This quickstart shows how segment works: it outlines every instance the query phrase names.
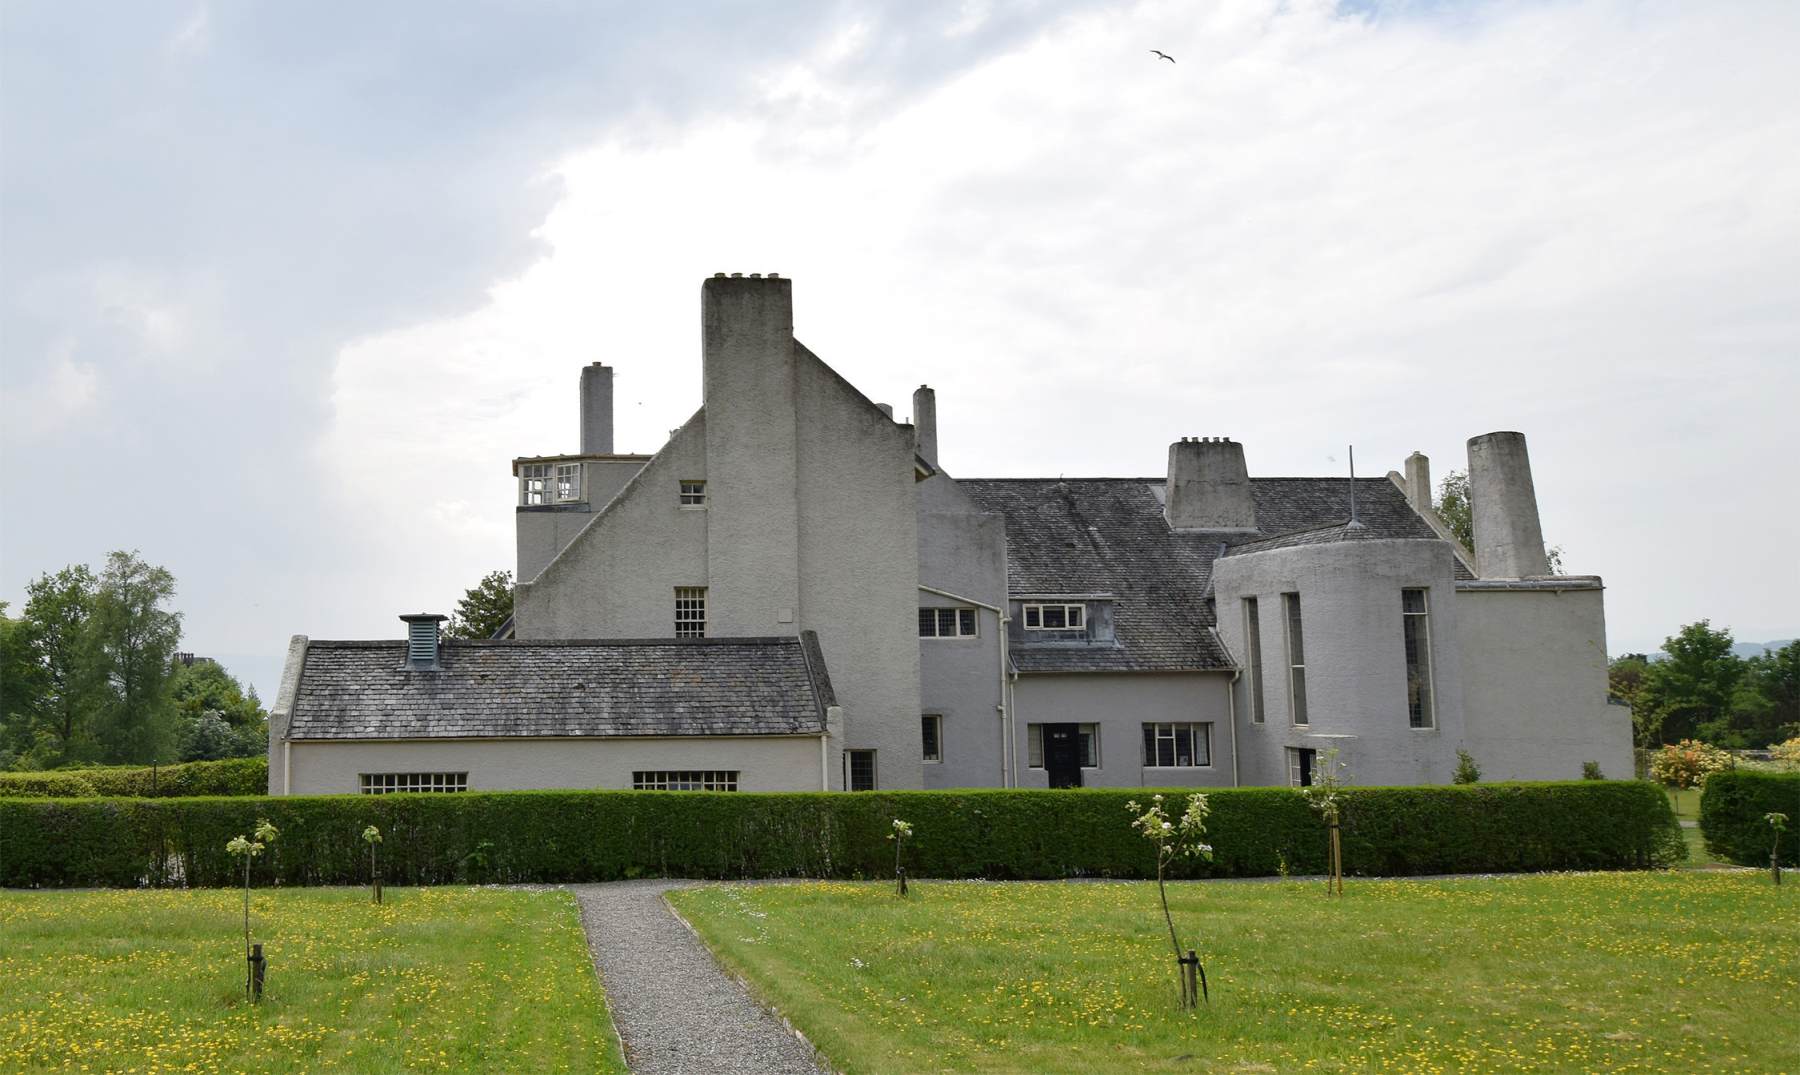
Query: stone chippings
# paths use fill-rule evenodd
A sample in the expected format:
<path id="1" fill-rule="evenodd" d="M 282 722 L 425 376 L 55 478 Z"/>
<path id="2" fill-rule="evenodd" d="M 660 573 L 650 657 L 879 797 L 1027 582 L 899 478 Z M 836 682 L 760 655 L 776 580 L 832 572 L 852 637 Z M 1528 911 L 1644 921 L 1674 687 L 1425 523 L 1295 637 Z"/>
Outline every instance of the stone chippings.
<path id="1" fill-rule="evenodd" d="M 289 734 L 295 739 L 347 739 L 820 734 L 833 695 L 816 646 L 800 638 L 578 641 L 444 641 L 439 670 L 406 669 L 403 641 L 312 641 L 306 651 Z"/>
<path id="2" fill-rule="evenodd" d="M 1068 643 L 1017 645 L 1010 652 L 1020 672 L 1138 672 L 1230 669 L 1231 661 L 1210 632 L 1215 622 L 1209 600 L 1213 561 L 1234 552 L 1351 539 L 1344 527 L 1349 517 L 1350 478 L 1251 478 L 1259 530 L 1252 532 L 1175 531 L 1169 527 L 1155 489 L 1164 486 L 1164 478 L 1068 479 L 958 479 L 956 483 L 986 511 L 1003 515 L 1006 524 L 1009 591 L 1014 594 L 1113 594 L 1115 645 Z M 1356 478 L 1358 518 L 1366 529 L 1354 533 L 1362 538 L 1438 540 L 1390 479 Z"/>
<path id="3" fill-rule="evenodd" d="M 608 1006 L 632 1071 L 641 1075 L 811 1075 L 830 1070 L 820 1064 L 814 1051 L 748 995 L 743 986 L 723 973 L 708 951 L 664 904 L 661 894 L 683 882 L 648 880 L 571 887 L 579 901 L 591 951 L 604 984 Z"/>

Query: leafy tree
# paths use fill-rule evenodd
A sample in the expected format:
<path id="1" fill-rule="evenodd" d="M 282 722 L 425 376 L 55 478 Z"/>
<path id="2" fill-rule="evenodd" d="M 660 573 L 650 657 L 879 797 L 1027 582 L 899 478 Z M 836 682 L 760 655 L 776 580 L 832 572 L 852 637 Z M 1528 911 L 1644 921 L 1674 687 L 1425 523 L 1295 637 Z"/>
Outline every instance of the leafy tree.
<path id="1" fill-rule="evenodd" d="M 469 589 L 459 603 L 445 631 L 445 637 L 463 639 L 490 639 L 514 613 L 513 574 L 509 571 L 500 570 L 488 574 L 473 588 Z"/>
<path id="2" fill-rule="evenodd" d="M 1466 471 L 1453 471 L 1446 474 L 1440 483 L 1436 512 L 1464 548 L 1472 551 L 1475 547 L 1474 542 L 1469 479 Z M 1550 575 L 1565 575 L 1562 545 L 1546 548 L 1546 556 Z"/>
<path id="3" fill-rule="evenodd" d="M 1763 748 L 1800 733 L 1800 642 L 1791 642 L 1782 649 L 1752 657 L 1743 662 L 1743 674 L 1734 697 L 1731 721 L 1732 737 L 1748 748 Z"/>
<path id="4" fill-rule="evenodd" d="M 38 713 L 47 690 L 43 668 L 35 658 L 33 636 L 30 621 L 6 616 L 6 602 L 0 602 L 0 770 L 10 768 L 17 759 L 31 750 L 36 740 Z"/>
<path id="5" fill-rule="evenodd" d="M 1457 765 L 1453 775 L 1453 784 L 1471 784 L 1478 783 L 1481 778 L 1481 770 L 1471 755 L 1465 749 L 1457 749 Z"/>
<path id="6" fill-rule="evenodd" d="M 52 575 L 48 573 L 29 583 L 23 612 L 25 639 L 32 660 L 39 670 L 33 681 L 41 693 L 33 708 L 38 742 L 32 752 L 33 764 L 44 767 L 97 756 L 91 720 L 104 688 L 96 669 L 92 623 L 96 599 L 97 579 L 86 565 L 71 565 Z"/>
<path id="7" fill-rule="evenodd" d="M 1702 737 L 1701 725 L 1709 725 L 1714 733 L 1728 729 L 1733 700 L 1743 673 L 1743 662 L 1732 653 L 1733 640 L 1729 630 L 1714 630 L 1707 619 L 1685 626 L 1663 644 L 1666 657 L 1646 666 L 1633 715 L 1647 743 L 1663 743 Z"/>
<path id="8" fill-rule="evenodd" d="M 175 717 L 180 757 L 182 761 L 261 755 L 266 749 L 266 714 L 253 688 L 247 689 L 217 662 L 203 657 L 176 663 L 168 690 Z M 215 718 L 221 727 L 198 728 L 209 716 Z"/>
<path id="9" fill-rule="evenodd" d="M 173 658 L 180 639 L 181 615 L 162 607 L 175 595 L 174 577 L 165 569 L 149 565 L 134 552 L 117 551 L 110 554 L 94 594 L 91 628 L 96 670 L 104 677 L 106 689 L 98 714 L 96 734 L 109 761 L 145 763 L 171 758 L 175 744 L 173 713 L 168 696 L 173 670 Z"/>

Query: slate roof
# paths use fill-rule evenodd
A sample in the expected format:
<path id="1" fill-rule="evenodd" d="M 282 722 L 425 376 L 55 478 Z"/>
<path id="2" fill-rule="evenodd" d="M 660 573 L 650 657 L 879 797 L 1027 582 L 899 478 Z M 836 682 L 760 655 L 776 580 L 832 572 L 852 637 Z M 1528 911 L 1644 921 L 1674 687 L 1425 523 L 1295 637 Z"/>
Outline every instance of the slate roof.
<path id="1" fill-rule="evenodd" d="M 294 739 L 391 739 L 739 735 L 816 735 L 824 731 L 825 709 L 836 702 L 815 634 L 806 631 L 800 638 L 443 641 L 439 671 L 404 668 L 404 641 L 310 641 L 307 646 L 287 734 Z"/>
<path id="2" fill-rule="evenodd" d="M 1258 532 L 1173 531 L 1167 524 L 1160 495 L 1164 478 L 1098 479 L 958 479 L 956 484 L 986 511 L 1003 515 L 1006 520 L 1009 592 L 1016 595 L 1112 594 L 1116 643 L 1036 643 L 1012 647 L 1012 659 L 1020 672 L 1143 672 L 1229 669 L 1232 663 L 1210 633 L 1214 620 L 1209 597 L 1213 560 L 1234 551 L 1274 547 L 1277 540 L 1297 544 L 1344 539 L 1349 512 L 1349 478 L 1252 478 Z M 1364 538 L 1438 540 L 1390 479 L 1356 478 L 1358 516 Z"/>

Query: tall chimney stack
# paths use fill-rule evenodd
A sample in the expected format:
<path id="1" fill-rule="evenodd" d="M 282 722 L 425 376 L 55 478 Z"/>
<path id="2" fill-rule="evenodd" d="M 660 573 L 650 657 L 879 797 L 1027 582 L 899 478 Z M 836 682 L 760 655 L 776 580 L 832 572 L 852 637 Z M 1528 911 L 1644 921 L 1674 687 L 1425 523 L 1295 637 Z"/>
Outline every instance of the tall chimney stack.
<path id="1" fill-rule="evenodd" d="M 1256 512 L 1242 445 L 1227 438 L 1184 438 L 1170 445 L 1164 514 L 1172 529 L 1256 530 Z"/>
<path id="2" fill-rule="evenodd" d="M 1525 437 L 1519 432 L 1502 431 L 1471 438 L 1468 442 L 1469 478 L 1473 536 L 1477 573 L 1483 578 L 1516 578 L 1549 574 Z"/>
<path id="3" fill-rule="evenodd" d="M 598 361 L 582 369 L 580 389 L 581 432 L 580 449 L 583 455 L 612 454 L 614 449 L 613 420 L 613 370 Z"/>
<path id="4" fill-rule="evenodd" d="M 912 410 L 916 453 L 934 468 L 937 464 L 937 431 L 935 405 L 935 391 L 926 385 L 922 385 L 913 393 Z"/>
<path id="5" fill-rule="evenodd" d="M 1418 513 L 1425 514 L 1432 509 L 1432 488 L 1429 459 L 1422 453 L 1415 451 L 1405 461 L 1405 479 L 1408 500 Z"/>

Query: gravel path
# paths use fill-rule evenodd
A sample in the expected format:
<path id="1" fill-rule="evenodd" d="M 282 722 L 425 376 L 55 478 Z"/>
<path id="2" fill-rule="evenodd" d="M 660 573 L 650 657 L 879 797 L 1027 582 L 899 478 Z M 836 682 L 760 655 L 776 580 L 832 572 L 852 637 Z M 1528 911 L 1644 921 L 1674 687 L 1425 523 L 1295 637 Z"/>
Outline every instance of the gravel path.
<path id="1" fill-rule="evenodd" d="M 738 982 L 724 973 L 704 946 L 662 901 L 664 891 L 692 883 L 657 879 L 569 887 L 578 898 L 591 953 L 604 982 L 607 1001 L 632 1071 L 644 1075 L 734 1075 L 738 1073 L 815 1075 L 823 1070 L 812 1049 L 772 1014 L 758 1005 Z"/>

